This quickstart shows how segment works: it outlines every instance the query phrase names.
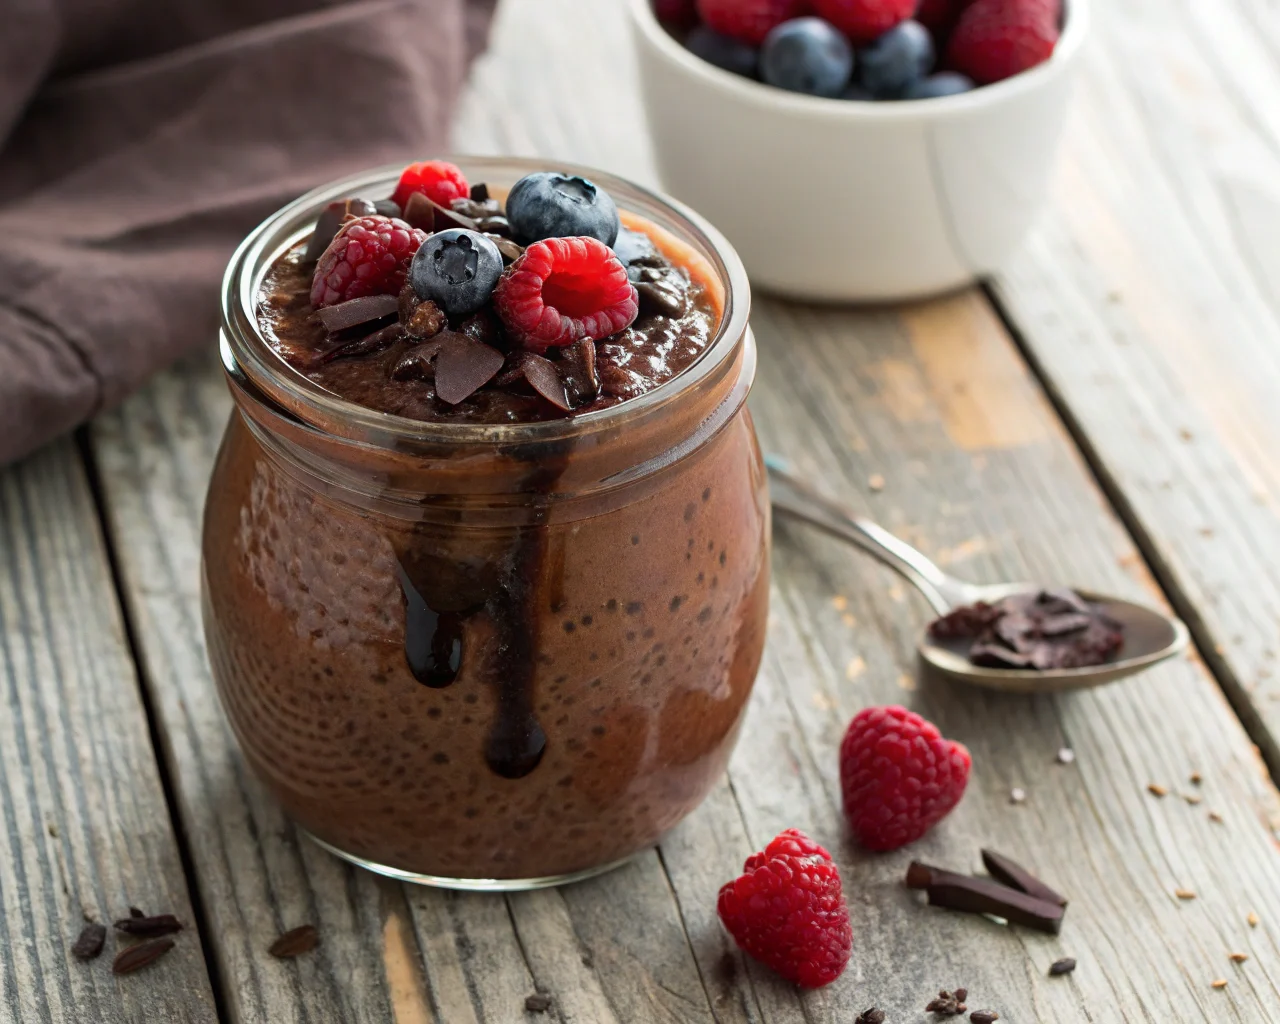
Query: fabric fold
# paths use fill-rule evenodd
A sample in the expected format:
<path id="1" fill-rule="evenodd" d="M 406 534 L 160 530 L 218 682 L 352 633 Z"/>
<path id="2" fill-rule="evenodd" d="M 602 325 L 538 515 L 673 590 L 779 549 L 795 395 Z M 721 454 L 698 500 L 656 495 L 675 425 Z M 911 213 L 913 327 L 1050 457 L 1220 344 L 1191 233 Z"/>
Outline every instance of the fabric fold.
<path id="1" fill-rule="evenodd" d="M 0 463 L 8 462 L 123 398 L 151 373 L 197 346 L 214 343 L 218 318 L 218 282 L 232 250 L 255 224 L 284 202 L 327 180 L 381 163 L 422 158 L 444 151 L 450 117 L 473 53 L 480 44 L 493 5 L 484 0 L 364 0 L 297 14 L 298 0 L 279 0 L 291 14 L 117 66 L 101 66 L 41 88 L 0 148 L 0 312 Z M 0 116 L 8 98 L 0 92 Z"/>

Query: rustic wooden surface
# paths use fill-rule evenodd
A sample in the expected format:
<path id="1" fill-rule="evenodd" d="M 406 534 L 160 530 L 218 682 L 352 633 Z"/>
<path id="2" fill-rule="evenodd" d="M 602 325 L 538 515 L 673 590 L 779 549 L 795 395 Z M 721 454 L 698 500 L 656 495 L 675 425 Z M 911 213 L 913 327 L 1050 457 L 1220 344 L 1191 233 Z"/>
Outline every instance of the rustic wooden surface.
<path id="1" fill-rule="evenodd" d="M 996 291 L 1050 386 L 1094 454 L 1120 507 L 1192 626 L 1216 671 L 1277 773 L 1280 766 L 1280 579 L 1271 571 L 1280 549 L 1280 246 L 1280 61 L 1280 10 L 1268 0 L 1230 0 L 1213 4 L 1158 0 L 1110 0 L 1096 4 L 1096 24 L 1054 208 L 1024 254 L 998 282 Z"/>
<path id="2" fill-rule="evenodd" d="M 0 476 L 0 1020 L 33 1024 L 78 1021 L 113 1024 L 167 1021 L 204 1024 L 218 1019 L 180 858 L 90 488 L 75 445 L 63 440 Z M 110 935 L 100 958 L 87 964 L 74 960 L 69 950 L 88 919 L 109 924 L 129 914 L 130 904 L 151 913 L 172 912 L 188 925 L 173 952 L 141 973 L 116 978 L 110 964 L 120 944 Z"/>
<path id="3" fill-rule="evenodd" d="M 92 429 L 92 446 L 138 663 L 131 663 L 82 470 L 65 444 L 0 477 L 0 644 L 13 713 L 0 723 L 0 784 L 6 804 L 0 879 L 6 946 L 0 953 L 0 1020 L 131 1020 L 165 998 L 188 1001 L 162 1020 L 215 1020 L 194 934 L 183 935 L 187 959 L 114 983 L 101 962 L 79 973 L 42 940 L 81 909 L 63 885 L 31 794 L 56 807 L 102 788 L 113 796 L 58 827 L 84 882 L 116 900 L 136 871 L 157 906 L 182 907 L 184 881 L 154 763 L 159 756 L 187 850 L 209 964 L 225 1019 L 240 1022 L 755 1022 L 845 1024 L 874 1002 L 894 1021 L 921 1021 L 931 990 L 961 985 L 1008 1021 L 1257 1021 L 1280 1018 L 1280 857 L 1273 839 L 1280 799 L 1217 682 L 1194 656 L 1096 693 L 1030 700 L 961 689 L 919 675 L 912 647 L 928 611 L 899 581 L 858 555 L 799 526 L 778 525 L 770 648 L 728 779 L 658 848 L 609 876 L 559 890 L 506 897 L 444 893 L 387 882 L 341 864 L 299 837 L 243 769 L 219 710 L 203 653 L 198 594 L 200 507 L 228 403 L 211 354 L 170 372 Z M 1262 650 L 1277 618 L 1233 537 L 1237 620 L 1197 589 L 1194 560 L 1177 561 L 1206 528 L 1273 539 L 1255 504 L 1242 512 L 1202 483 L 1165 469 L 1171 487 L 1145 494 L 1140 473 L 1196 464 L 1148 433 L 1169 423 L 1145 404 L 1144 392 L 1230 417 L 1233 386 L 1276 395 L 1242 368 L 1215 367 L 1201 395 L 1192 375 L 1151 380 L 1130 356 L 1164 343 L 1163 287 L 1180 301 L 1178 358 L 1248 314 L 1261 361 L 1263 302 L 1243 303 L 1225 267 L 1201 281 L 1216 249 L 1182 254 L 1159 242 L 1203 230 L 1209 184 L 1197 176 L 1215 154 L 1178 136 L 1168 109 L 1183 98 L 1176 60 L 1209 61 L 1193 27 L 1233 60 L 1212 67 L 1221 94 L 1267 96 L 1275 69 L 1255 50 L 1275 23 L 1260 0 L 1236 0 L 1212 25 L 1191 5 L 1115 0 L 1107 9 L 1070 149 L 1061 209 L 996 293 L 1093 457 L 1101 459 L 1114 500 L 1202 630 L 1238 629 Z M 1138 552 L 986 296 L 978 291 L 908 308 L 843 313 L 759 300 L 753 318 L 762 353 L 753 409 L 764 443 L 964 576 L 1057 578 L 1162 601 Z M 600 166 L 646 182 L 654 178 L 617 0 L 504 0 L 492 53 L 479 65 L 456 131 L 459 151 L 534 153 Z M 803 995 L 737 954 L 713 914 L 716 889 L 780 828 L 803 827 L 838 854 L 854 918 L 856 953 L 848 973 L 829 989 Z M 946 823 L 910 851 L 870 857 L 848 844 L 841 827 L 834 746 L 858 707 L 891 700 L 912 705 L 972 748 L 976 767 L 966 801 Z M 1063 935 L 1053 939 L 923 907 L 899 882 L 912 856 L 974 869 L 981 844 L 1023 859 L 1073 897 Z M 125 721 L 102 746 L 60 740 L 78 775 L 10 743 L 16 721 L 30 745 L 61 734 L 28 708 L 81 715 L 86 738 L 105 712 Z M 1265 135 L 1272 113 L 1263 106 L 1219 129 L 1202 94 L 1186 131 Z M 310 921 L 323 941 L 316 953 L 284 964 L 264 952 L 278 932 Z M 1201 193 L 1166 167 L 1160 190 L 1142 191 L 1160 134 Z M 1141 319 L 1112 297 L 1113 274 L 1140 279 L 1150 300 Z M 1170 491 L 1216 520 L 1157 518 Z M 136 689 L 141 676 L 160 749 L 152 756 Z M 1073 977 L 1049 980 L 1046 966 L 1061 954 L 1081 960 Z M 1242 167 L 1270 168 L 1271 152 L 1230 149 Z M 538 990 L 554 997 L 548 1015 L 525 1013 L 524 998 Z M 1181 799 L 1193 770 L 1204 775 L 1196 806 Z M 1094 230 L 1110 263 L 1100 267 L 1084 237 Z M 1153 465 L 1125 449 L 1120 423 Z M 1137 56 L 1167 62 L 1145 79 Z M 1059 747 L 1074 748 L 1075 764 L 1056 763 Z M 1164 800 L 1145 791 L 1149 781 L 1170 787 Z M 191 970 L 186 986 L 159 971 Z"/>

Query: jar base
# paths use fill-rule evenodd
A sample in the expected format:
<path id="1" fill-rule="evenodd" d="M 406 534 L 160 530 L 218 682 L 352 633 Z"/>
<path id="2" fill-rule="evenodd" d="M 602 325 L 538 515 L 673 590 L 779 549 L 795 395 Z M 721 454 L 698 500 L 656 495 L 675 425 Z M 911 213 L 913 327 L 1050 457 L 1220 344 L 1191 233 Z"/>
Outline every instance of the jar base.
<path id="1" fill-rule="evenodd" d="M 341 859 L 373 872 L 399 881 L 450 890 L 493 893 L 527 891 L 555 887 L 585 880 L 611 871 L 624 865 L 634 858 L 635 854 L 606 864 L 560 875 L 531 878 L 457 878 L 424 874 L 380 864 L 350 853 L 320 839 L 308 831 L 299 827 L 300 831 L 321 848 Z"/>

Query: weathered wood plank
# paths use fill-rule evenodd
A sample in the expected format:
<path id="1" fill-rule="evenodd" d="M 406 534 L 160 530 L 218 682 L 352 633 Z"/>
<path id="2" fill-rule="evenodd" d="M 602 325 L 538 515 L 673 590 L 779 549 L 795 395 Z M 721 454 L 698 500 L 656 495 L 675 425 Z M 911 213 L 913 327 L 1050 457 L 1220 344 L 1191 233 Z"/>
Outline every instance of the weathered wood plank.
<path id="1" fill-rule="evenodd" d="M 74 445 L 66 440 L 0 474 L 0 1020 L 30 1024 L 70 1021 L 119 1022 L 214 1022 L 217 1014 L 175 838 L 90 490 Z M 187 925 L 171 954 L 144 972 L 120 978 L 111 974 L 111 961 L 119 945 L 111 935 L 100 958 L 86 964 L 73 959 L 69 948 L 88 919 L 109 923 L 128 914 L 130 904 L 152 913 L 173 912 Z"/>
<path id="2" fill-rule="evenodd" d="M 1197 4 L 1118 0 L 1100 5 L 1053 209 L 1024 252 L 995 283 L 995 294 L 1025 338 L 1026 347 L 1091 450 L 1121 507 L 1139 534 L 1272 767 L 1280 771 L 1280 584 L 1268 569 L 1280 551 L 1280 351 L 1280 248 L 1276 242 L 1280 219 L 1280 66 L 1280 18 L 1266 0 Z"/>

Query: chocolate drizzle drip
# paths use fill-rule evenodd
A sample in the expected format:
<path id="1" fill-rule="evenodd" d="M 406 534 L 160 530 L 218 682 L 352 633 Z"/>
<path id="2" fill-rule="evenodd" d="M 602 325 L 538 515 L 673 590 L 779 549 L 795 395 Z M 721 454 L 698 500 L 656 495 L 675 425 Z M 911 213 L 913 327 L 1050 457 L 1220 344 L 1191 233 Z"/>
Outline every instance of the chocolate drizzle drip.
<path id="1" fill-rule="evenodd" d="M 406 604 L 405 655 L 410 670 L 418 681 L 431 688 L 445 688 L 455 681 L 462 664 L 462 635 L 464 616 L 456 612 L 437 612 L 429 606 L 403 567 L 398 562 L 397 569 L 400 583 Z"/>

